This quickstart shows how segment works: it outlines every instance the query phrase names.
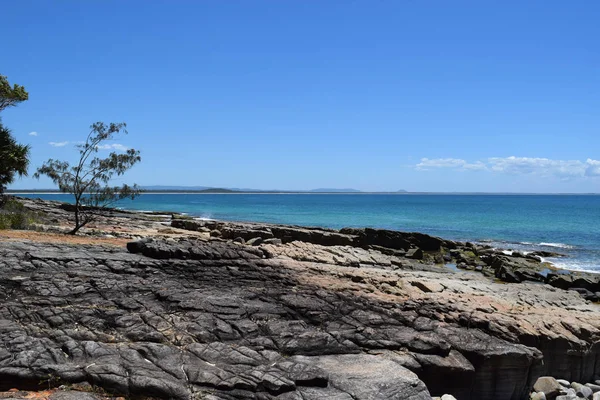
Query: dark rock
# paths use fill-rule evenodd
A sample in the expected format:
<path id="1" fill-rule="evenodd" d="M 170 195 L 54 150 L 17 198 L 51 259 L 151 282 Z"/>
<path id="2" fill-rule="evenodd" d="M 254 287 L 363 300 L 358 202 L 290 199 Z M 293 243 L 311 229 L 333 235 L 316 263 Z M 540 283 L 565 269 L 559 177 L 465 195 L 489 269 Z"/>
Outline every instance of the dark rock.
<path id="1" fill-rule="evenodd" d="M 363 229 L 349 228 L 342 228 L 339 233 L 356 236 L 356 245 L 363 247 L 374 245 L 395 249 L 402 249 L 407 251 L 412 247 L 419 248 L 424 251 L 439 251 L 444 243 L 442 239 L 424 234 L 413 232 L 402 232 L 378 229 L 367 228 Z"/>
<path id="2" fill-rule="evenodd" d="M 266 227 L 261 228 L 242 225 L 241 226 L 235 225 L 228 226 L 223 224 L 219 228 L 222 233 L 222 237 L 225 239 L 233 239 L 237 237 L 240 237 L 247 241 L 253 238 L 269 239 L 274 237 L 270 229 Z"/>
<path id="3" fill-rule="evenodd" d="M 590 277 L 577 277 L 573 279 L 573 281 L 571 287 L 576 288 L 581 288 L 586 289 L 590 291 L 596 291 L 600 290 L 600 286 L 599 286 L 597 278 L 595 279 L 594 279 Z"/>
<path id="4" fill-rule="evenodd" d="M 525 257 L 528 259 L 538 262 L 542 262 L 542 259 L 538 256 L 533 255 L 531 254 L 527 254 Z"/>
<path id="5" fill-rule="evenodd" d="M 283 243 L 288 243 L 294 241 L 298 241 L 316 244 L 326 246 L 350 246 L 354 244 L 354 238 L 353 236 L 331 230 L 319 229 L 312 229 L 277 226 L 272 226 L 271 230 L 275 238 L 281 239 Z"/>
<path id="6" fill-rule="evenodd" d="M 554 287 L 560 288 L 565 290 L 570 288 L 572 286 L 573 282 L 573 278 L 569 275 L 564 275 L 548 274 L 545 282 Z"/>
<path id="7" fill-rule="evenodd" d="M 588 290 L 583 288 L 578 288 L 572 287 L 567 290 L 578 292 L 584 299 L 595 302 L 599 300 L 598 296 L 594 293 Z"/>
<path id="8" fill-rule="evenodd" d="M 528 254 L 530 255 L 537 256 L 545 258 L 550 258 L 563 257 L 566 255 L 559 253 L 555 252 L 543 251 L 534 251 Z"/>
<path id="9" fill-rule="evenodd" d="M 412 248 L 407 251 L 405 257 L 411 259 L 416 259 L 420 260 L 423 259 L 423 252 L 421 249 L 417 248 Z"/>
<path id="10" fill-rule="evenodd" d="M 521 280 L 517 274 L 511 270 L 506 266 L 502 265 L 501 265 L 495 269 L 495 277 L 505 282 L 510 283 L 519 283 L 522 281 Z"/>
<path id="11" fill-rule="evenodd" d="M 514 271 L 515 275 L 522 281 L 529 281 L 544 282 L 546 278 L 538 272 L 527 269 L 523 269 L 521 268 Z"/>

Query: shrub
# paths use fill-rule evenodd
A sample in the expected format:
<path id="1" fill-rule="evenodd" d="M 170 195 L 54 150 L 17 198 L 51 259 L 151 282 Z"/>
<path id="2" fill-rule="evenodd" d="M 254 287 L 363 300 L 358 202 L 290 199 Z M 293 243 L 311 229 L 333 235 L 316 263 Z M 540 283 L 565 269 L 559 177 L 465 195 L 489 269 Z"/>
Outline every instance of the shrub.
<path id="1" fill-rule="evenodd" d="M 39 215 L 36 213 L 26 209 L 23 204 L 14 199 L 8 199 L 2 208 L 0 208 L 0 229 L 17 229 L 21 230 L 30 228 L 32 224 L 36 223 L 39 219 Z"/>

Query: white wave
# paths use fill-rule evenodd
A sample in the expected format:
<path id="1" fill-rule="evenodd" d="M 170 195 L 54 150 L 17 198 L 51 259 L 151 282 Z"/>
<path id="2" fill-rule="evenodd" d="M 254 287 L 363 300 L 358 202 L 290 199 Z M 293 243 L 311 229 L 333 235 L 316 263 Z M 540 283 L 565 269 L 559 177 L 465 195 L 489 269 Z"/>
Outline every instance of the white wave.
<path id="1" fill-rule="evenodd" d="M 542 242 L 538 244 L 541 246 L 552 247 L 560 248 L 571 249 L 575 247 L 567 244 L 559 243 L 546 242 Z"/>
<path id="2" fill-rule="evenodd" d="M 581 271 L 600 274 L 600 265 L 593 263 L 581 262 L 574 260 L 568 260 L 556 258 L 548 258 L 543 261 L 550 262 L 555 268 L 559 269 L 575 271 Z"/>

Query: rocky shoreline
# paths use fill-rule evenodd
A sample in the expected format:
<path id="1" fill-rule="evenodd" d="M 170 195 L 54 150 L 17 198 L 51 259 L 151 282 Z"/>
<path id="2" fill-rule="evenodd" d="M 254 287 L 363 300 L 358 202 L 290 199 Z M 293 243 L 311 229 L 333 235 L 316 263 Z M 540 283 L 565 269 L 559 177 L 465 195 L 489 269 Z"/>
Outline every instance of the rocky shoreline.
<path id="1" fill-rule="evenodd" d="M 16 239 L 0 234 L 0 389 L 39 389 L 42 381 L 64 386 L 85 382 L 118 395 L 184 399 L 425 399 L 446 395 L 443 399 L 514 399 L 541 398 L 538 377 L 551 376 L 572 382 L 595 382 L 600 358 L 600 276 L 591 273 L 557 271 L 541 259 L 549 254 L 510 254 L 484 245 L 451 241 L 422 234 L 370 229 L 335 230 L 290 226 L 195 220 L 179 215 L 114 211 L 106 213 L 96 224 L 83 231 L 83 236 L 113 239 L 112 245 L 47 242 L 42 235 Z M 69 208 L 54 202 L 21 199 L 27 208 L 46 216 L 38 230 L 59 233 L 70 216 Z M 544 393 L 546 399 L 572 395 L 566 390 Z"/>

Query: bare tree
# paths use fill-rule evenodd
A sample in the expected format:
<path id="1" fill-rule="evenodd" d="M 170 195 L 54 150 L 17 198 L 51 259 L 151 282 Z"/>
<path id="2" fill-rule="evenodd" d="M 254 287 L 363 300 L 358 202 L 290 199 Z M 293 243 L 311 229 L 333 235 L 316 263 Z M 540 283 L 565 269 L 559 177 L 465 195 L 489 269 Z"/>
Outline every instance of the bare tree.
<path id="1" fill-rule="evenodd" d="M 110 186 L 109 183 L 115 175 L 119 176 L 123 174 L 137 163 L 141 161 L 140 152 L 134 149 L 128 149 L 123 153 L 111 152 L 105 159 L 94 156 L 106 141 L 110 140 L 118 133 L 127 133 L 125 123 L 114 123 L 106 124 L 98 122 L 90 126 L 91 130 L 84 143 L 77 146 L 80 155 L 78 165 L 70 166 L 69 162 L 50 159 L 43 164 L 34 175 L 37 179 L 42 175 L 48 176 L 59 188 L 63 192 L 73 194 L 75 198 L 74 213 L 74 227 L 70 234 L 76 234 L 83 226 L 96 219 L 102 210 L 114 205 L 117 201 L 127 198 L 135 199 L 141 192 L 137 185 L 129 186 L 125 184 L 121 186 Z"/>

